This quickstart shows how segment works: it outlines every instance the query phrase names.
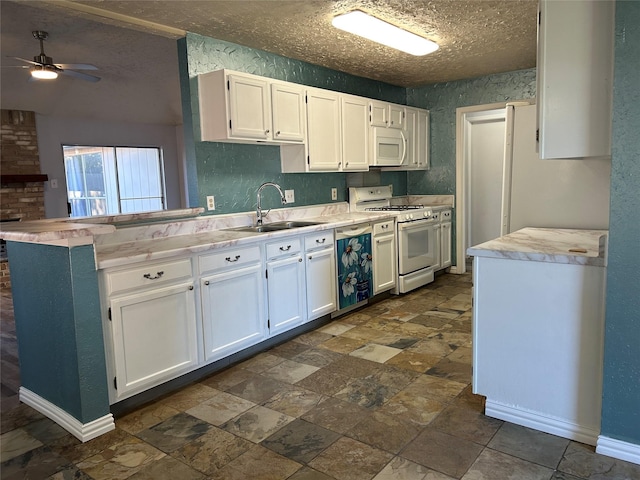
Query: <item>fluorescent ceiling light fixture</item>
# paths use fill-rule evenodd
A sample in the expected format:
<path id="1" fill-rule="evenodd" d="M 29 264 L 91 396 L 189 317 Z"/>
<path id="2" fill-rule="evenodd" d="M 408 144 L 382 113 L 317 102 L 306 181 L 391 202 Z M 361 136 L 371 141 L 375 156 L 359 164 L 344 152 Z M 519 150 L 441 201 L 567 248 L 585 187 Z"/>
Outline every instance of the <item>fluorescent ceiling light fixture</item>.
<path id="1" fill-rule="evenodd" d="M 55 79 L 58 77 L 58 73 L 52 68 L 45 66 L 39 65 L 31 68 L 30 72 L 33 77 L 37 79 Z"/>
<path id="2" fill-rule="evenodd" d="M 340 29 L 401 51 L 417 56 L 422 56 L 436 51 L 439 47 L 436 43 L 397 27 L 377 18 L 371 16 L 359 10 L 354 11 L 334 17 L 332 21 L 333 26 Z"/>

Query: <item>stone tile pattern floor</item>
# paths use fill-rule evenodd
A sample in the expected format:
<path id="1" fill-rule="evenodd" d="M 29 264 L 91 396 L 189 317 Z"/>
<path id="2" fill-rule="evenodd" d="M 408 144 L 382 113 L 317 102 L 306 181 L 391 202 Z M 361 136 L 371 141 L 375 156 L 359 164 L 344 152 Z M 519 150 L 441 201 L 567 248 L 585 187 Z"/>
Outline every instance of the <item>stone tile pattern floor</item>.
<path id="1" fill-rule="evenodd" d="M 116 420 L 116 430 L 84 444 L 30 408 L 17 402 L 19 379 L 10 299 L 3 295 L 2 356 L 1 479 L 117 479 L 332 480 L 449 480 L 508 479 L 519 480 L 640 479 L 640 466 L 596 454 L 593 447 L 483 416 L 483 398 L 471 394 L 471 276 L 444 274 L 427 286 L 403 296 L 392 296 L 335 320 L 323 327 L 303 335 L 140 408 Z"/>

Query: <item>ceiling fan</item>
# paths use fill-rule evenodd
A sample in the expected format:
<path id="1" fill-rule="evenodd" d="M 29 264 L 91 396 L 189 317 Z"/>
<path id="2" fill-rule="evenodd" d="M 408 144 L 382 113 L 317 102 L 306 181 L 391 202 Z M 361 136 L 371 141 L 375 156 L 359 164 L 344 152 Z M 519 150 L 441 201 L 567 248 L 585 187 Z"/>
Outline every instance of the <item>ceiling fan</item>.
<path id="1" fill-rule="evenodd" d="M 100 77 L 80 72 L 74 70 L 97 70 L 96 66 L 89 64 L 54 64 L 52 58 L 45 54 L 43 43 L 48 37 L 48 32 L 38 30 L 32 32 L 33 37 L 40 41 L 40 54 L 35 56 L 32 61 L 18 57 L 10 57 L 26 63 L 31 64 L 31 66 L 14 66 L 18 68 L 29 68 L 33 79 L 53 79 L 57 78 L 58 74 L 61 74 L 92 82 L 100 81 Z"/>

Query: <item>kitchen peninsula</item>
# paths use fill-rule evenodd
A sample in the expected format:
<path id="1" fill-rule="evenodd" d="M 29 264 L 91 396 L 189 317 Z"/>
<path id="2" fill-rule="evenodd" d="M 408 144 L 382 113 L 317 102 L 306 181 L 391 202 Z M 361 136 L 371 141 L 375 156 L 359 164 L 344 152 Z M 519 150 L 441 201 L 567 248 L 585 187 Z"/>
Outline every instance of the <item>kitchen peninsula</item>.
<path id="1" fill-rule="evenodd" d="M 113 412 L 165 393 L 169 380 L 173 389 L 325 322 L 336 304 L 334 228 L 363 222 L 393 219 L 388 213 L 350 212 L 347 202 L 337 203 L 272 210 L 268 223 L 305 220 L 294 228 L 264 231 L 246 229 L 256 220 L 254 212 L 200 217 L 201 208 L 147 214 L 79 219 L 48 219 L 3 226 L 0 236 L 7 241 L 21 369 L 20 399 L 64 427 L 84 442 L 114 428 Z M 280 289 L 270 284 L 273 278 L 296 279 L 298 283 L 287 282 L 287 300 L 272 303 L 289 307 L 299 293 L 296 313 L 278 308 L 284 319 L 276 325 L 267 297 Z"/>
<path id="2" fill-rule="evenodd" d="M 486 396 L 486 415 L 589 444 L 595 445 L 600 432 L 605 294 L 607 231 L 534 228 L 526 228 L 470 248 L 466 252 L 474 257 L 473 274 L 473 392 Z"/>

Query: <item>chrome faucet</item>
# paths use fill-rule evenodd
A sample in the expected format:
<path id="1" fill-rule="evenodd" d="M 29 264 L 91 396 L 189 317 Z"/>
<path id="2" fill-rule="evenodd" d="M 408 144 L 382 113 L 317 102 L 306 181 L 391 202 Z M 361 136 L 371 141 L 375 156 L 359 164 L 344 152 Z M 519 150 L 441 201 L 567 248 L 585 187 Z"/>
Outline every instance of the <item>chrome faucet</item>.
<path id="1" fill-rule="evenodd" d="M 259 187 L 257 191 L 257 208 L 256 212 L 257 216 L 257 222 L 256 222 L 258 226 L 262 225 L 263 221 L 263 217 L 266 217 L 270 211 L 270 209 L 264 214 L 262 213 L 261 202 L 261 193 L 264 188 L 268 186 L 271 186 L 277 189 L 281 197 L 281 201 L 283 205 L 287 203 L 284 192 L 278 184 L 271 182 L 266 182 Z"/>

